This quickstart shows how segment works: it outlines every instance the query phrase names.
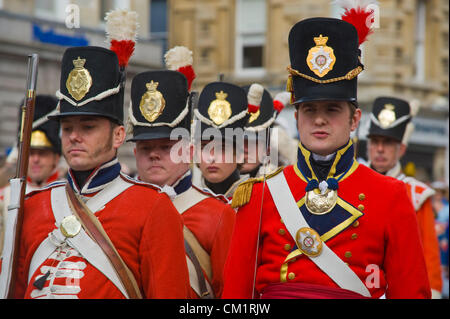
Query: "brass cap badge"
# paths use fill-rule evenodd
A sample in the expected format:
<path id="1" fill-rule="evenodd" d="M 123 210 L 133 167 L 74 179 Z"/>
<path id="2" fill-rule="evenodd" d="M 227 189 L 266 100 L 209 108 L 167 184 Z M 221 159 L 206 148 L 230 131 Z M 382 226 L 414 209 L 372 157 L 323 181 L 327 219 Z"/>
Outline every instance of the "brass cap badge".
<path id="1" fill-rule="evenodd" d="M 216 99 L 211 102 L 208 108 L 208 114 L 211 119 L 216 125 L 220 125 L 230 118 L 232 114 L 231 105 L 226 99 L 228 94 L 221 91 L 215 93 Z"/>
<path id="2" fill-rule="evenodd" d="M 396 119 L 396 115 L 394 111 L 395 107 L 393 104 L 386 104 L 383 110 L 379 113 L 378 118 L 379 121 L 382 128 L 384 129 L 390 126 Z"/>
<path id="3" fill-rule="evenodd" d="M 153 79 L 150 83 L 146 83 L 147 91 L 141 98 L 140 104 L 139 106 L 141 113 L 148 122 L 154 122 L 162 113 L 165 107 L 165 100 L 162 94 L 156 89 L 160 82 L 154 82 Z"/>
<path id="4" fill-rule="evenodd" d="M 335 63 L 336 59 L 333 48 L 326 45 L 329 37 L 323 37 L 321 33 L 319 37 L 314 37 L 314 41 L 316 45 L 308 51 L 308 55 L 306 59 L 307 64 L 311 71 L 315 73 L 317 76 L 321 77 L 325 76 L 328 72 L 332 70 Z"/>
<path id="5" fill-rule="evenodd" d="M 82 59 L 78 58 L 74 60 L 73 59 L 74 69 L 70 72 L 66 82 L 66 87 L 68 91 L 73 98 L 78 101 L 82 99 L 89 91 L 89 90 L 92 85 L 92 78 L 88 70 L 83 67 L 87 59 Z"/>

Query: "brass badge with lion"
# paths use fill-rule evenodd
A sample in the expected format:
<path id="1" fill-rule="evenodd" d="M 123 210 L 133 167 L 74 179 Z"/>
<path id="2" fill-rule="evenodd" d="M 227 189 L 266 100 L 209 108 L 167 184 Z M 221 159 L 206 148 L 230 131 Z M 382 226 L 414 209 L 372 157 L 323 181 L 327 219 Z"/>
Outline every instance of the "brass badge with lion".
<path id="1" fill-rule="evenodd" d="M 66 87 L 70 95 L 77 101 L 81 100 L 89 91 L 92 85 L 92 78 L 88 70 L 84 67 L 86 60 L 79 57 L 73 61 L 74 68 L 69 74 L 66 83 Z"/>
<path id="2" fill-rule="evenodd" d="M 316 45 L 309 50 L 308 55 L 306 59 L 307 64 L 311 71 L 315 73 L 317 76 L 321 77 L 325 76 L 328 72 L 332 70 L 335 63 L 336 59 L 333 48 L 326 45 L 329 37 L 323 37 L 321 33 L 319 37 L 314 37 L 314 41 Z"/>
<path id="3" fill-rule="evenodd" d="M 329 213 L 335 206 L 338 198 L 336 190 L 327 189 L 323 194 L 317 189 L 306 192 L 306 199 L 305 204 L 309 212 L 315 215 L 323 215 Z"/>
<path id="4" fill-rule="evenodd" d="M 209 104 L 208 110 L 208 114 L 210 118 L 216 125 L 220 125 L 230 118 L 232 114 L 231 104 L 226 100 L 228 94 L 221 91 L 215 93 L 216 99 Z"/>
<path id="5" fill-rule="evenodd" d="M 154 82 L 153 79 L 150 83 L 146 83 L 147 91 L 141 98 L 140 104 L 139 106 L 141 113 L 148 122 L 154 122 L 162 113 L 165 107 L 166 102 L 161 92 L 160 93 L 157 89 L 158 84 L 159 86 L 159 82 Z"/>

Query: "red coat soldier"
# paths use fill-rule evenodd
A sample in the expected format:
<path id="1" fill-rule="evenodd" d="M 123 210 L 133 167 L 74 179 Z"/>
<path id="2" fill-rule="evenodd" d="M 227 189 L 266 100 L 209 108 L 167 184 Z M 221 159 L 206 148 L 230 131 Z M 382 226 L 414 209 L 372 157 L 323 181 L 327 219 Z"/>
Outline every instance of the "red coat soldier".
<path id="1" fill-rule="evenodd" d="M 292 94 L 292 101 L 296 108 L 296 119 L 300 138 L 297 163 L 266 177 L 248 181 L 240 186 L 232 198 L 239 206 L 230 251 L 225 270 L 224 298 L 378 298 L 385 294 L 387 298 L 430 298 L 430 291 L 415 213 L 402 182 L 383 176 L 356 162 L 350 133 L 357 128 L 361 115 L 356 96 L 357 76 L 362 70 L 357 31 L 353 25 L 342 20 L 326 18 L 314 18 L 301 21 L 294 25 L 289 34 L 289 46 L 291 63 L 288 87 Z"/>
<path id="2" fill-rule="evenodd" d="M 132 103 L 129 110 L 130 127 L 133 135 L 130 140 L 136 143 L 135 154 L 139 181 L 140 180 L 158 185 L 168 192 L 183 221 L 187 265 L 188 265 L 192 298 L 221 298 L 223 286 L 223 270 L 231 238 L 235 217 L 235 213 L 224 196 L 220 196 L 192 185 L 192 177 L 190 169 L 191 157 L 190 132 L 192 95 L 189 91 L 190 83 L 184 73 L 174 70 L 140 72 L 133 79 L 131 90 Z M 167 52 L 166 57 L 185 53 L 189 56 L 190 51 L 184 47 L 177 47 Z"/>
<path id="3" fill-rule="evenodd" d="M 42 190 L 30 193 L 25 202 L 25 211 L 20 243 L 19 267 L 14 296 L 18 298 L 87 298 L 91 299 L 140 298 L 187 298 L 189 290 L 184 250 L 181 219 L 168 197 L 157 187 L 135 181 L 120 172 L 121 168 L 117 158 L 117 150 L 126 138 L 123 117 L 124 71 L 115 52 L 99 47 L 76 47 L 67 49 L 63 55 L 58 110 L 51 118 L 60 122 L 62 131 L 62 152 L 69 166 L 68 183 L 54 183 Z M 90 223 L 86 222 L 76 208 L 81 206 Z M 69 196 L 71 188 L 75 195 L 75 200 Z"/>
<path id="4" fill-rule="evenodd" d="M 370 167 L 379 173 L 393 177 L 404 182 L 407 188 L 408 195 L 415 209 L 418 222 L 424 255 L 433 298 L 440 298 L 440 292 L 442 288 L 442 283 L 438 239 L 436 234 L 434 214 L 431 199 L 435 192 L 432 188 L 410 176 L 406 176 L 402 171 L 400 161 L 406 151 L 409 137 L 412 133 L 414 126 L 411 120 L 415 113 L 411 105 L 406 101 L 402 99 L 390 97 L 379 97 L 374 101 L 368 137 L 368 154 Z"/>

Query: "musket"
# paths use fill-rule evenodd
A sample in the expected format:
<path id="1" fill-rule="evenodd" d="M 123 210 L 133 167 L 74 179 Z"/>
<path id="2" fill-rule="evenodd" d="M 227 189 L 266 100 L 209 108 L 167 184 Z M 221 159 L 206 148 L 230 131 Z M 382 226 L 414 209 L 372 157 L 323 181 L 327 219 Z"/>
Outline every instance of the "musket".
<path id="1" fill-rule="evenodd" d="M 24 204 L 26 191 L 29 156 L 31 135 L 35 104 L 37 75 L 38 69 L 38 54 L 32 54 L 28 56 L 28 68 L 27 75 L 26 94 L 24 103 L 21 107 L 21 122 L 18 146 L 19 150 L 18 163 L 16 170 L 16 177 L 10 180 L 11 188 L 11 201 L 8 207 L 8 213 L 5 231 L 5 237 L 2 266 L 2 271 L 0 277 L 0 298 L 13 298 L 18 269 L 18 265 L 20 241 L 24 212 Z"/>

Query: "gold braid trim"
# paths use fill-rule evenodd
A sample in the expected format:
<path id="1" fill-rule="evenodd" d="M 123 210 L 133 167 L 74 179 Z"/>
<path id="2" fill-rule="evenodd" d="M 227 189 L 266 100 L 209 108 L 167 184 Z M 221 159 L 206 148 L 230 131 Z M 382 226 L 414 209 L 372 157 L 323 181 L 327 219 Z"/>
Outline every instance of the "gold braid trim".
<path id="1" fill-rule="evenodd" d="M 299 76 L 314 82 L 322 84 L 330 83 L 339 81 L 344 80 L 350 80 L 354 78 L 360 73 L 363 71 L 363 67 L 359 66 L 349 71 L 346 75 L 339 77 L 334 78 L 325 80 L 319 80 L 315 78 L 302 73 L 288 66 L 287 69 L 290 74 L 290 76 L 294 75 Z"/>
<path id="2" fill-rule="evenodd" d="M 240 183 L 233 194 L 231 205 L 232 208 L 238 208 L 248 203 L 250 200 L 252 192 L 253 184 L 259 182 L 263 182 L 265 177 L 261 176 L 262 177 L 252 178 L 248 179 Z M 283 171 L 284 166 L 277 168 L 273 173 L 266 175 L 266 180 L 274 176 Z"/>

